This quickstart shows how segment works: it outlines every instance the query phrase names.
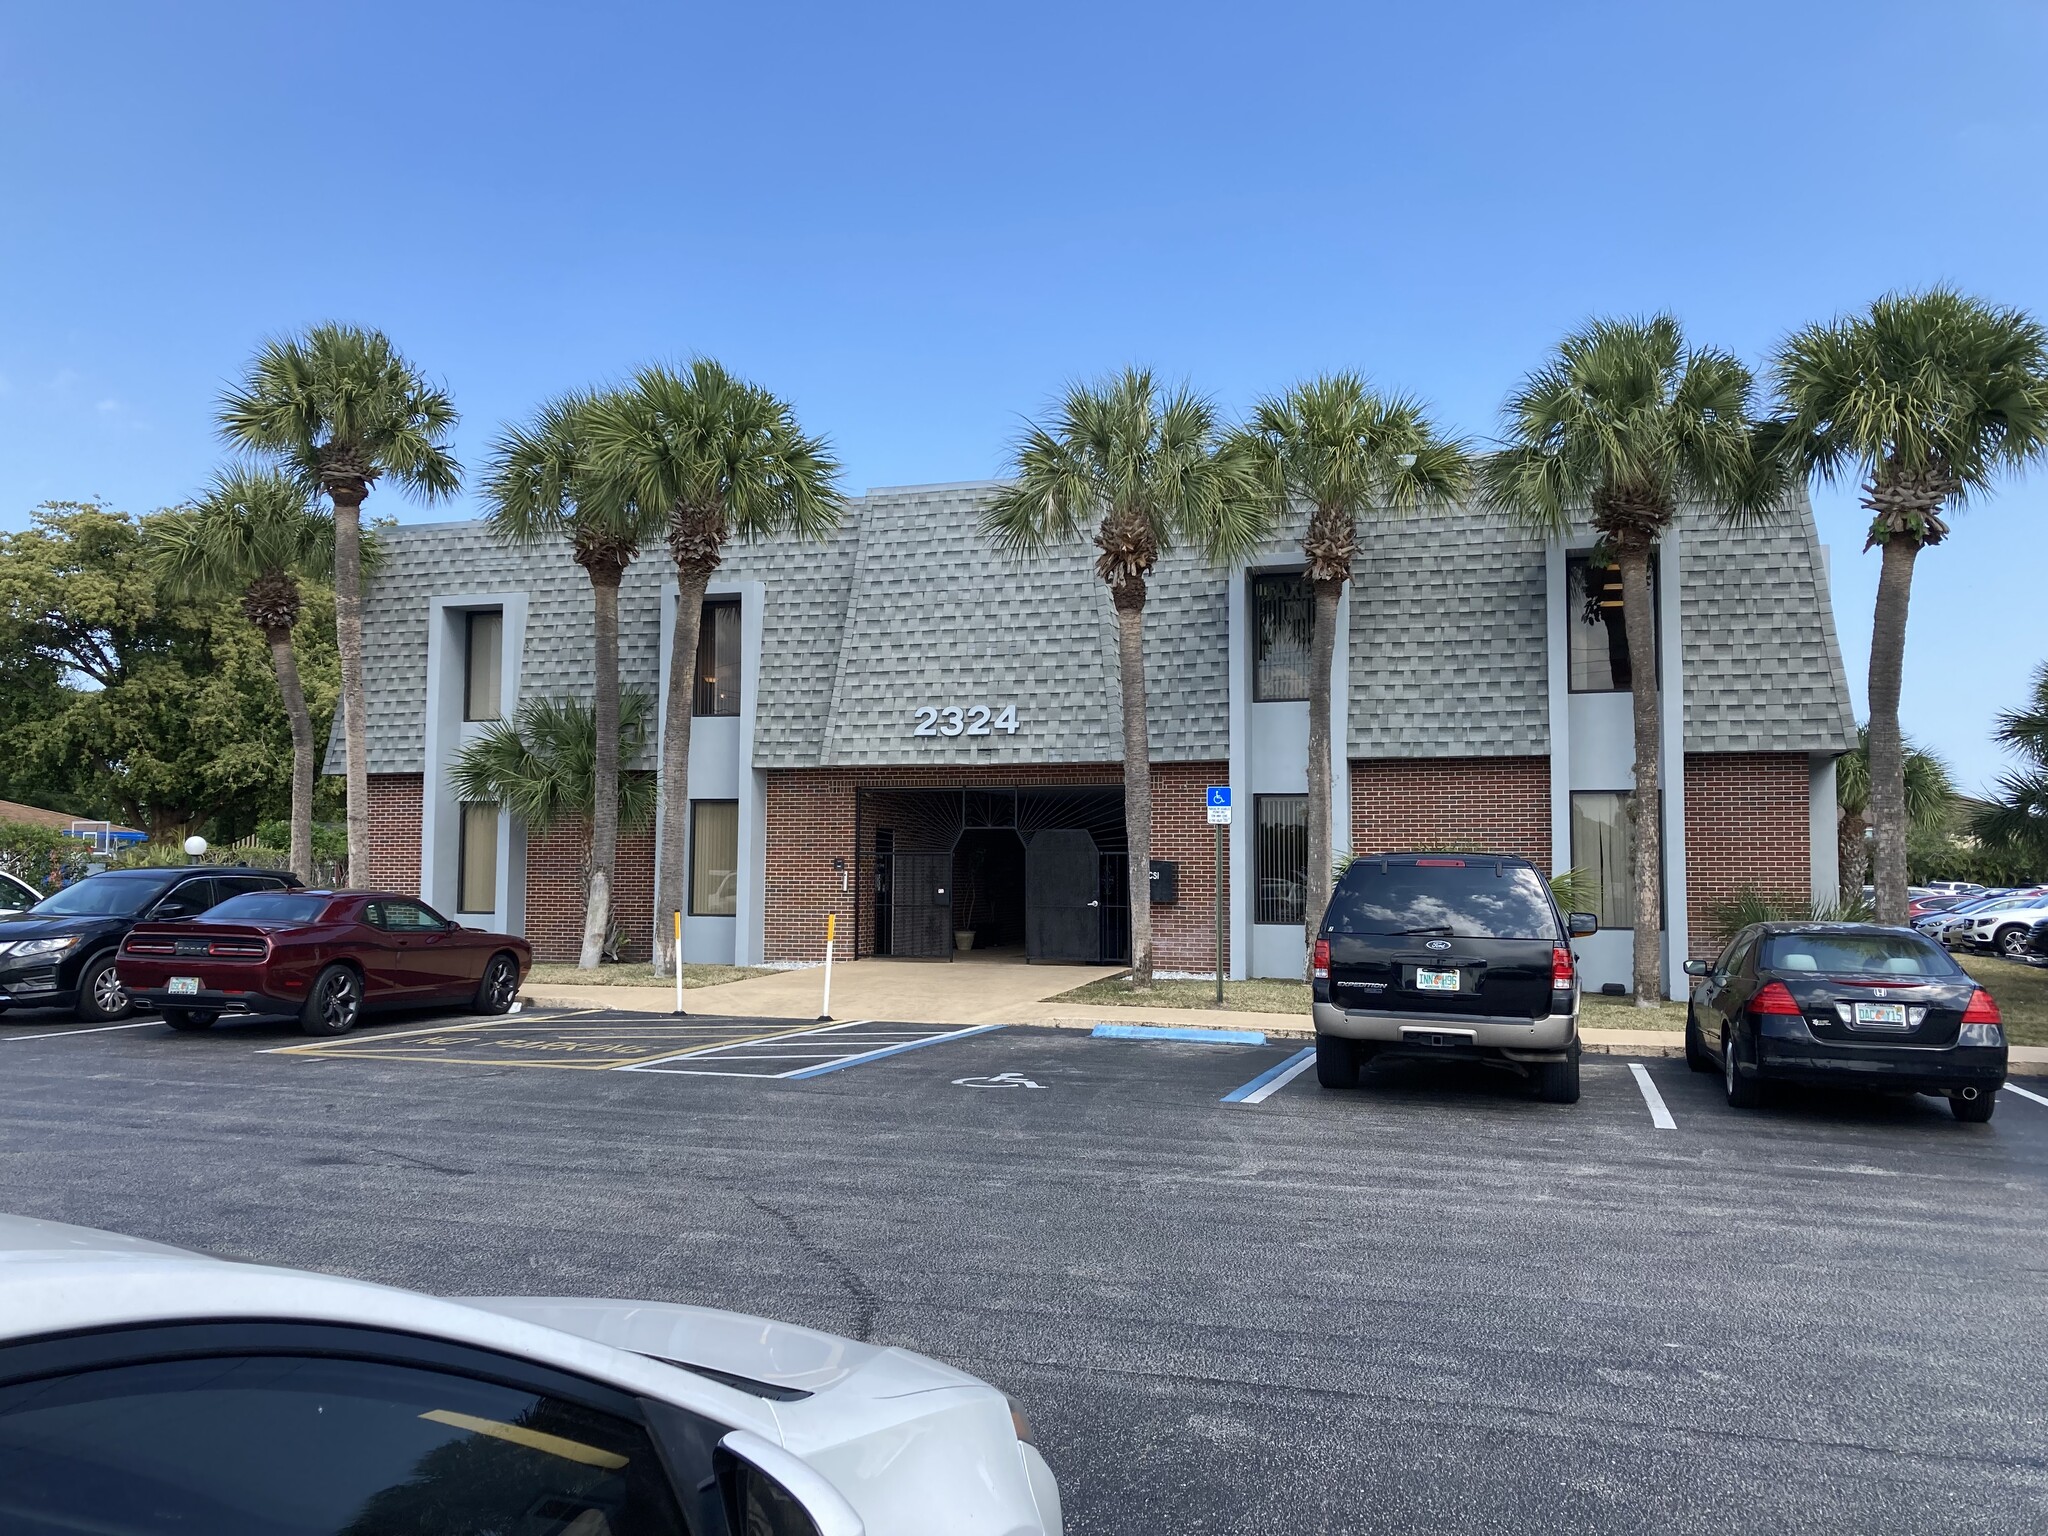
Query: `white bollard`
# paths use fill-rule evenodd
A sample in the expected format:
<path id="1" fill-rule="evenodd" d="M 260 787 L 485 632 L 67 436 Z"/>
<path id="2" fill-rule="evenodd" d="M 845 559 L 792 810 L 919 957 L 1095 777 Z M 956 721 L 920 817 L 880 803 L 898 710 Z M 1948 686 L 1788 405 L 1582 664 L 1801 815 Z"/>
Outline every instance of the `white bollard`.
<path id="1" fill-rule="evenodd" d="M 674 946 L 672 954 L 672 961 L 674 966 L 676 995 L 674 1012 L 675 1016 L 684 1016 L 684 978 L 682 948 L 682 914 L 678 909 L 673 915 Z"/>
<path id="2" fill-rule="evenodd" d="M 830 991 L 834 945 L 836 934 L 836 913 L 827 915 L 826 947 L 824 969 L 823 994 L 818 1022 L 827 1022 L 831 1021 L 830 1008 Z"/>

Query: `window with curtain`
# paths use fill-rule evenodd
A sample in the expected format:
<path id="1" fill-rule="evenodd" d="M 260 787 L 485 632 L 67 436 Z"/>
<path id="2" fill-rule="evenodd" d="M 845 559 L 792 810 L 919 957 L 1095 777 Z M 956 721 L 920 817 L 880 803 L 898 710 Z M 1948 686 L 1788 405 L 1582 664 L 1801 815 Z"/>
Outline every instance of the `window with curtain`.
<path id="1" fill-rule="evenodd" d="M 1634 860 L 1631 792 L 1576 792 L 1571 795 L 1571 842 L 1573 867 L 1589 874 L 1597 884 L 1599 897 L 1594 909 L 1602 928 L 1634 928 Z"/>
<path id="2" fill-rule="evenodd" d="M 697 916 L 735 916 L 738 852 L 738 805 L 736 801 L 692 801 L 690 861 L 690 914 Z"/>
<path id="3" fill-rule="evenodd" d="M 475 610 L 465 615 L 465 652 L 464 721 L 496 721 L 502 717 L 502 658 L 503 616 L 501 610 Z"/>
<path id="4" fill-rule="evenodd" d="M 1250 581 L 1253 654 L 1253 698 L 1259 702 L 1296 701 L 1308 699 L 1310 634 L 1312 617 L 1311 601 L 1304 574 L 1296 572 L 1253 576 Z"/>
<path id="5" fill-rule="evenodd" d="M 1569 559 L 1567 566 L 1568 683 L 1571 692 L 1609 692 L 1630 690 L 1631 683 L 1622 605 L 1622 583 L 1620 567 L 1581 556 Z M 1657 569 L 1653 558 L 1651 569 L 1652 624 L 1656 626 L 1658 595 Z"/>
<path id="6" fill-rule="evenodd" d="M 498 853 L 499 807 L 484 803 L 466 803 L 460 806 L 457 911 L 463 913 L 489 913 L 495 911 Z"/>
<path id="7" fill-rule="evenodd" d="M 696 717 L 738 715 L 740 706 L 740 602 L 736 599 L 722 599 L 705 603 L 700 628 L 693 708 Z"/>
<path id="8" fill-rule="evenodd" d="M 1255 795 L 1253 852 L 1255 882 L 1254 923 L 1300 925 L 1305 921 L 1305 891 L 1307 875 L 1307 797 L 1303 795 Z"/>

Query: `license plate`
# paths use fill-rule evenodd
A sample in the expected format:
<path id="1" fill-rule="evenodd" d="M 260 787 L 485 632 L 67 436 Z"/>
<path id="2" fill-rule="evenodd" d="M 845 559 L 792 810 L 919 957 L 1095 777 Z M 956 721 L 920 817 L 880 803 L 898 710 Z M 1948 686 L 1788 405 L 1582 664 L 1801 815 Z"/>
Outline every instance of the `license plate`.
<path id="1" fill-rule="evenodd" d="M 1859 1025 L 1905 1028 L 1908 1023 L 1904 1004 L 1856 1002 L 1853 1011 L 1854 1022 Z"/>
<path id="2" fill-rule="evenodd" d="M 1458 969 L 1444 970 L 1418 968 L 1416 975 L 1416 985 L 1419 990 L 1429 990 L 1451 992 L 1459 991 L 1460 975 Z"/>
<path id="3" fill-rule="evenodd" d="M 189 977 L 172 977 L 168 979 L 167 990 L 170 995 L 197 995 L 200 990 L 199 978 Z"/>

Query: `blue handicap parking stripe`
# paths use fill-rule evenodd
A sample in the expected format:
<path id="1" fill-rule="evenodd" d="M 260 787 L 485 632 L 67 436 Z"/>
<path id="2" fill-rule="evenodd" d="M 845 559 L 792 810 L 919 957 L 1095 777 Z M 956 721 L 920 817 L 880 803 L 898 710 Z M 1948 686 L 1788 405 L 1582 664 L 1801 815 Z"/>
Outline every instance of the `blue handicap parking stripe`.
<path id="1" fill-rule="evenodd" d="M 903 1042 L 788 1074 L 787 1080 L 800 1081 L 931 1045 L 991 1032 L 1003 1028 L 1001 1024 L 991 1024 L 934 1035 L 918 1040 Z"/>
<path id="2" fill-rule="evenodd" d="M 1225 1095 L 1221 1102 L 1227 1103 L 1260 1102 L 1306 1068 L 1315 1056 L 1315 1047 L 1307 1047 L 1290 1056 L 1245 1084 Z"/>
<path id="3" fill-rule="evenodd" d="M 1092 1030 L 1092 1037 L 1114 1039 L 1161 1040 L 1210 1044 L 1265 1045 L 1266 1037 L 1263 1031 L 1198 1028 L 1142 1024 L 1120 1024 L 1102 1023 Z"/>

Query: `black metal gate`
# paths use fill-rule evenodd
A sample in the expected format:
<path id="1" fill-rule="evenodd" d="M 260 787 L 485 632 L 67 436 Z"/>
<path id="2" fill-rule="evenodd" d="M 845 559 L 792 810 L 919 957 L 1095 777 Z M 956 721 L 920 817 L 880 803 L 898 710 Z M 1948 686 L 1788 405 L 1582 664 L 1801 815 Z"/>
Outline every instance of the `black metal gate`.
<path id="1" fill-rule="evenodd" d="M 1092 834 L 1080 828 L 1049 828 L 1034 833 L 1026 847 L 1026 954 L 1031 962 L 1095 963 L 1100 954 L 1100 855 Z"/>
<path id="2" fill-rule="evenodd" d="M 890 911 L 892 920 L 889 953 L 902 958 L 945 959 L 952 954 L 952 853 L 912 853 L 897 851 L 892 855 L 893 872 Z"/>

